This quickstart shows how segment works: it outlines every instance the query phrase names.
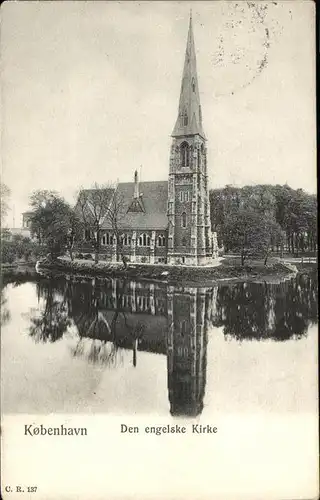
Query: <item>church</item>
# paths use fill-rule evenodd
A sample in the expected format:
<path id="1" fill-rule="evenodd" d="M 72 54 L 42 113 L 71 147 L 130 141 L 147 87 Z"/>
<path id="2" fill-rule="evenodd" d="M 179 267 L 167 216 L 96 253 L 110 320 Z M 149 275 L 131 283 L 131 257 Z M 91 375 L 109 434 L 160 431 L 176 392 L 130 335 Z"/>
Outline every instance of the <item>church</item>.
<path id="1" fill-rule="evenodd" d="M 148 263 L 153 264 L 161 263 L 189 265 L 209 265 L 217 255 L 217 243 L 216 234 L 211 232 L 209 192 L 208 187 L 206 138 L 202 124 L 202 114 L 199 93 L 192 19 L 191 15 L 183 70 L 177 119 L 171 135 L 172 139 L 168 177 L 168 181 L 139 182 L 138 171 L 134 172 L 134 181 L 130 183 L 118 183 L 114 189 L 107 190 L 111 205 L 116 198 L 123 200 L 124 215 L 120 220 L 122 253 L 128 262 Z M 106 217 L 101 225 L 100 236 L 100 253 L 103 259 L 114 261 L 119 260 L 119 252 L 113 226 Z M 79 249 L 84 252 L 90 252 L 93 235 L 89 228 L 85 233 L 85 237 Z M 90 196 L 90 190 L 84 190 Z"/>

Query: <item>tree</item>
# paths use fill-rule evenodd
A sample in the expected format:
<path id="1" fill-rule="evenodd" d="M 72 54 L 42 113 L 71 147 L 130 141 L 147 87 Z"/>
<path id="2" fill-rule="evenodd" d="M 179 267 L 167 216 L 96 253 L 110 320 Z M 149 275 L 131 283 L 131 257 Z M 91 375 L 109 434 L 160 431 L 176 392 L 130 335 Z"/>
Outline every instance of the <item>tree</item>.
<path id="1" fill-rule="evenodd" d="M 52 257 L 55 258 L 67 249 L 69 251 L 71 259 L 74 257 L 72 252 L 76 235 L 81 231 L 81 223 L 75 212 L 66 201 L 54 192 L 44 191 L 37 191 L 31 197 L 31 205 L 34 209 L 30 219 L 31 223 L 31 231 L 36 234 L 41 245 L 46 245 Z"/>
<path id="2" fill-rule="evenodd" d="M 241 201 L 240 196 L 241 189 L 235 187 L 228 185 L 221 189 L 211 190 L 209 195 L 210 199 L 210 208 L 212 228 L 213 231 L 217 232 L 219 245 L 223 245 L 223 241 L 221 239 L 226 218 L 231 214 L 235 213 L 239 210 Z"/>
<path id="3" fill-rule="evenodd" d="M 122 231 L 121 226 L 122 221 L 125 215 L 125 204 L 123 196 L 119 194 L 119 192 L 115 190 L 111 203 L 107 209 L 106 214 L 106 220 L 110 225 L 113 231 L 114 235 L 116 239 L 117 247 L 117 261 L 120 255 L 125 269 L 127 268 L 127 262 L 126 257 L 124 252 L 123 239 Z"/>
<path id="4" fill-rule="evenodd" d="M 80 237 L 83 232 L 83 224 L 79 216 L 74 209 L 70 209 L 70 210 L 67 214 L 65 221 L 66 225 L 65 228 L 67 232 L 66 239 L 66 246 L 68 250 L 70 257 L 71 261 L 73 261 L 73 250 L 76 242 Z"/>
<path id="5" fill-rule="evenodd" d="M 267 265 L 268 258 L 275 247 L 280 249 L 282 255 L 285 236 L 279 224 L 270 216 L 267 215 L 260 218 L 260 239 L 261 237 L 260 247 L 261 253 L 264 259 L 264 265 Z"/>
<path id="6" fill-rule="evenodd" d="M 265 260 L 265 265 L 271 249 L 272 241 L 281 230 L 280 228 L 272 218 L 267 216 L 262 216 L 258 213 L 252 210 L 240 209 L 238 212 L 227 217 L 224 227 L 223 237 L 225 245 L 227 251 L 232 250 L 240 253 L 241 259 L 241 265 L 243 265 L 249 256 L 254 256 L 263 255 Z"/>
<path id="7" fill-rule="evenodd" d="M 29 200 L 33 213 L 30 219 L 30 226 L 31 234 L 36 235 L 39 244 L 41 245 L 44 243 L 42 238 L 44 229 L 45 231 L 48 224 L 46 210 L 45 212 L 45 207 L 47 207 L 59 196 L 57 192 L 53 191 L 43 190 L 35 190 L 31 195 Z"/>
<path id="8" fill-rule="evenodd" d="M 110 204 L 114 190 L 110 186 L 104 185 L 99 185 L 95 183 L 92 189 L 81 189 L 78 198 L 76 206 L 76 211 L 81 218 L 86 234 L 86 239 L 92 242 L 95 253 L 95 262 L 97 263 L 99 259 L 99 254 L 101 243 L 101 230 L 105 217 L 106 212 Z"/>
<path id="9" fill-rule="evenodd" d="M 1 262 L 6 263 L 12 263 L 18 260 L 23 259 L 26 261 L 33 261 L 33 259 L 38 259 L 44 252 L 44 248 L 40 246 L 29 238 L 18 234 L 12 234 L 10 240 L 2 240 L 1 251 Z"/>
<path id="10" fill-rule="evenodd" d="M 257 185 L 240 188 L 228 186 L 222 189 L 210 190 L 210 196 L 212 229 L 216 231 L 221 245 L 224 233 L 226 221 L 241 209 L 256 213 L 262 218 L 266 217 L 278 224 L 277 232 L 278 238 L 273 237 L 273 243 L 272 250 L 282 251 L 284 244 L 283 238 L 285 234 L 287 250 L 292 253 L 310 251 L 315 251 L 317 247 L 317 199 L 315 195 L 306 193 L 301 189 L 294 190 L 287 185 Z M 279 226 L 282 231 L 280 239 Z"/>
<path id="11" fill-rule="evenodd" d="M 292 252 L 304 252 L 313 241 L 316 234 L 316 201 L 315 197 L 309 195 L 301 189 L 294 192 L 289 202 L 287 219 L 286 221 L 289 227 L 291 239 Z"/>
<path id="12" fill-rule="evenodd" d="M 95 262 L 98 263 L 101 243 L 101 231 L 103 227 L 109 226 L 113 233 L 117 246 L 117 259 L 120 254 L 125 268 L 127 265 L 124 253 L 121 227 L 121 223 L 125 213 L 125 205 L 123 197 L 117 191 L 113 185 L 102 185 L 94 184 L 93 189 L 81 190 L 79 194 L 76 209 L 81 216 L 84 227 L 90 235 L 90 240 L 92 241 L 95 252 Z"/>

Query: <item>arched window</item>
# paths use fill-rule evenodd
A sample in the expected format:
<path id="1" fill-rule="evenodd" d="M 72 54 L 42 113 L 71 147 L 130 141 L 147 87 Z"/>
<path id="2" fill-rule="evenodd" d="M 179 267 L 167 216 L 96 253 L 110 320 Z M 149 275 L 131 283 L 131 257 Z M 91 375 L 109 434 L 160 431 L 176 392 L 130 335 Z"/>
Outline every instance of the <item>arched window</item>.
<path id="1" fill-rule="evenodd" d="M 181 336 L 184 336 L 187 332 L 187 324 L 185 320 L 184 320 L 180 322 L 180 332 Z"/>
<path id="2" fill-rule="evenodd" d="M 201 165 L 201 158 L 200 149 L 197 149 L 197 159 L 198 167 L 202 166 Z"/>
<path id="3" fill-rule="evenodd" d="M 138 242 L 139 246 L 150 246 L 150 236 L 147 234 L 144 233 L 140 235 L 139 238 Z"/>
<path id="4" fill-rule="evenodd" d="M 179 195 L 180 201 L 181 202 L 188 202 L 189 200 L 189 191 L 180 191 Z"/>
<path id="5" fill-rule="evenodd" d="M 182 246 L 186 246 L 186 239 L 184 236 L 182 239 Z"/>
<path id="6" fill-rule="evenodd" d="M 160 247 L 164 247 L 166 243 L 166 239 L 164 235 L 159 235 L 158 238 L 158 246 Z"/>
<path id="7" fill-rule="evenodd" d="M 123 234 L 121 238 L 122 244 L 122 245 L 126 246 L 130 246 L 131 244 L 131 236 L 127 234 Z"/>
<path id="8" fill-rule="evenodd" d="M 187 227 L 187 216 L 185 212 L 183 212 L 181 216 L 181 225 L 184 229 L 185 228 Z"/>
<path id="9" fill-rule="evenodd" d="M 112 245 L 113 239 L 113 238 L 112 234 L 108 233 L 106 233 L 105 236 L 105 244 L 108 245 Z"/>
<path id="10" fill-rule="evenodd" d="M 195 92 L 195 80 L 193 77 L 192 82 L 192 91 Z"/>
<path id="11" fill-rule="evenodd" d="M 188 167 L 189 165 L 189 147 L 188 143 L 184 142 L 181 144 L 180 151 L 180 156 L 181 166 L 184 167 Z"/>

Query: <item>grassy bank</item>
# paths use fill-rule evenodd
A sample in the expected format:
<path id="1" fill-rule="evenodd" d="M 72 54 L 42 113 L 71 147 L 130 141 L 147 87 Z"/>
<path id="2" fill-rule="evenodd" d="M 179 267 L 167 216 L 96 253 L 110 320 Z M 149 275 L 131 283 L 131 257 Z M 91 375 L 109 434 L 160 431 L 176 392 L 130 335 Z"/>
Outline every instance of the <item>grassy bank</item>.
<path id="1" fill-rule="evenodd" d="M 88 277 L 120 277 L 128 279 L 159 281 L 170 283 L 180 283 L 201 286 L 208 286 L 218 282 L 259 281 L 276 282 L 281 281 L 293 275 L 296 270 L 293 266 L 288 265 L 278 262 L 272 262 L 265 267 L 262 262 L 257 261 L 248 263 L 248 265 L 242 266 L 227 259 L 221 260 L 220 265 L 200 267 L 182 266 L 139 264 L 131 264 L 125 269 L 123 265 L 119 263 L 100 262 L 96 265 L 93 261 L 77 260 L 71 261 L 65 258 L 61 258 L 56 261 L 50 261 L 45 259 L 41 262 L 40 269 L 55 273 L 68 274 L 76 274 Z"/>
<path id="2" fill-rule="evenodd" d="M 7 263 L 1 265 L 1 274 L 0 285 L 3 286 L 11 282 L 22 283 L 40 278 L 36 271 L 35 266 L 36 262 L 27 261 L 29 262 L 17 262 L 9 264 Z"/>
<path id="3" fill-rule="evenodd" d="M 31 271 L 35 272 L 36 261 L 35 259 L 31 259 L 27 261 L 21 260 L 23 261 L 18 261 L 11 263 L 2 263 L 1 266 L 1 273 L 2 275 L 15 273 L 22 273 Z"/>
<path id="4" fill-rule="evenodd" d="M 36 264 L 37 260 L 38 259 L 29 259 L 27 260 L 18 260 L 10 263 L 6 263 L 6 262 L 1 264 L 1 269 L 3 270 L 7 270 L 13 269 L 30 267 L 34 268 Z"/>
<path id="5" fill-rule="evenodd" d="M 293 265 L 295 265 L 299 273 L 302 273 L 307 274 L 318 269 L 318 263 L 316 262 L 311 263 L 307 262 L 305 262 L 299 263 L 297 262 Z"/>

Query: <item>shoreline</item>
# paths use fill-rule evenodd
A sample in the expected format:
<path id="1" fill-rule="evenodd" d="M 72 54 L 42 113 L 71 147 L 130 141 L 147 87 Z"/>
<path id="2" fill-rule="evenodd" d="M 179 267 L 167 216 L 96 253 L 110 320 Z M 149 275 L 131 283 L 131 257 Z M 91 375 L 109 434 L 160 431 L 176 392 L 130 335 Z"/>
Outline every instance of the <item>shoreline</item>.
<path id="1" fill-rule="evenodd" d="M 308 274 L 317 269 L 317 263 L 294 263 L 277 261 L 266 266 L 262 263 L 248 264 L 244 266 L 229 264 L 225 264 L 223 258 L 218 265 L 198 267 L 186 266 L 172 266 L 165 264 L 128 264 L 126 270 L 122 263 L 113 263 L 101 261 L 97 264 L 91 261 L 76 259 L 72 261 L 65 258 L 60 258 L 56 261 L 50 261 L 46 258 L 41 261 L 20 262 L 9 264 L 3 264 L 1 274 L 3 278 L 12 275 L 22 276 L 45 275 L 49 277 L 76 276 L 83 278 L 91 278 L 110 279 L 114 278 L 153 282 L 161 284 L 200 287 L 208 287 L 218 284 L 231 284 L 244 282 L 257 283 L 278 284 L 288 280 L 298 274 Z"/>
<path id="2" fill-rule="evenodd" d="M 100 262 L 96 264 L 92 261 L 78 260 L 71 261 L 60 257 L 57 261 L 51 262 L 46 259 L 39 263 L 38 271 L 46 273 L 49 271 L 55 275 L 61 274 L 66 275 L 70 274 L 90 278 L 116 278 L 133 279 L 139 281 L 159 282 L 165 284 L 179 284 L 187 286 L 210 286 L 218 283 L 222 283 L 230 284 L 238 282 L 271 283 L 279 283 L 292 278 L 299 272 L 296 266 L 289 263 L 277 262 L 266 266 L 262 265 L 248 265 L 242 266 L 219 264 L 220 265 L 198 267 L 186 266 L 172 266 L 164 264 L 128 264 L 126 270 L 121 263 Z"/>

